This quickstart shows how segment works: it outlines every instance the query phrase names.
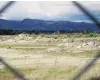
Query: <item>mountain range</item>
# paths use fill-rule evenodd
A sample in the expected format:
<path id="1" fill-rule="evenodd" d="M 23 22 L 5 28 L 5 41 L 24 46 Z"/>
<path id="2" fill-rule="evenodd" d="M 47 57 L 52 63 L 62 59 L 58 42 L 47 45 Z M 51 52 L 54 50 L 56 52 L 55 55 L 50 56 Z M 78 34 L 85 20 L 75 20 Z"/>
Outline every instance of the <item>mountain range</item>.
<path id="1" fill-rule="evenodd" d="M 0 29 L 6 29 L 21 30 L 39 30 L 50 31 L 55 30 L 53 31 L 58 31 L 62 30 L 67 31 L 75 31 L 76 30 L 83 31 L 87 29 L 91 31 L 98 32 L 100 32 L 100 30 L 95 24 L 91 23 L 83 22 L 79 22 L 65 21 L 47 21 L 36 19 L 25 19 L 21 21 L 9 20 L 0 19 Z"/>

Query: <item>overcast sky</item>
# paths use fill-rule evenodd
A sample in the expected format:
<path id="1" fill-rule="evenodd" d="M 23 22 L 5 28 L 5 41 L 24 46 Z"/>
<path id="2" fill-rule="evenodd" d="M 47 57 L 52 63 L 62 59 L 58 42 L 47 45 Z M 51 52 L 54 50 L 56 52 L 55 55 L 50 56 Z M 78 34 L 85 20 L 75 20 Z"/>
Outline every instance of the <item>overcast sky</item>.
<path id="1" fill-rule="evenodd" d="M 16 20 L 22 20 L 26 18 L 36 19 L 49 20 L 62 20 L 77 21 L 89 21 L 89 19 L 75 6 L 70 2 L 66 1 L 46 1 L 48 2 L 44 1 L 28 1 L 30 2 L 26 1 L 21 1 L 17 2 L 4 13 L 3 13 L 1 18 L 5 19 Z M 82 4 L 87 8 L 100 20 L 100 2 L 96 2 L 92 1 L 93 2 L 88 2 L 84 1 L 86 2 L 81 2 L 81 4 Z M 2 8 L 2 6 L 6 3 L 8 2 L 4 2 L 0 1 L 0 8 Z"/>

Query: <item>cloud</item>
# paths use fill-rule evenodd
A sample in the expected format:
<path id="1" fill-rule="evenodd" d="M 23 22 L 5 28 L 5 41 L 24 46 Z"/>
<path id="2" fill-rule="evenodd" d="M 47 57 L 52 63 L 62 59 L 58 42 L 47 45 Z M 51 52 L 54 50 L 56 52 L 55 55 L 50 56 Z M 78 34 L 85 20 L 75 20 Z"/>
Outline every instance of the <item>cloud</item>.
<path id="1" fill-rule="evenodd" d="M 16 4 L 15 4 L 4 13 L 1 15 L 4 15 L 0 18 L 15 20 L 21 20 L 25 18 L 39 19 L 50 20 L 89 20 L 87 19 L 86 19 L 81 11 L 75 6 L 70 2 L 66 1 L 18 1 L 20 2 L 16 2 Z M 82 4 L 86 7 L 90 9 L 90 11 L 91 11 L 96 15 L 94 16 L 100 17 L 98 9 L 99 11 L 100 9 L 100 2 L 91 2 L 87 1 L 89 2 L 84 1 L 86 2 L 81 2 L 81 4 Z M 0 2 L 0 7 L 1 7 L 7 2 Z"/>

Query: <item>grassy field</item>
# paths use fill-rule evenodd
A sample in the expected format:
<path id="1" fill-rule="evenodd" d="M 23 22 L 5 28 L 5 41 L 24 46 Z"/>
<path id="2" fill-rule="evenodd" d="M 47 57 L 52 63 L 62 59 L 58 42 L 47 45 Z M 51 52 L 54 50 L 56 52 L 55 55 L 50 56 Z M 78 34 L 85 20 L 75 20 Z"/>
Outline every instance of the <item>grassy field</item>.
<path id="1" fill-rule="evenodd" d="M 65 67 L 51 67 L 53 68 L 48 67 L 44 68 L 40 67 L 36 67 L 31 69 L 16 69 L 20 72 L 23 73 L 31 80 L 71 80 L 72 78 L 72 76 L 76 75 L 76 73 L 80 71 L 80 68 L 76 66 L 69 66 Z M 92 67 L 91 70 L 90 70 L 85 74 L 84 74 L 80 80 L 98 80 L 96 79 L 92 79 L 94 78 L 98 78 L 100 75 L 100 68 L 99 70 L 100 65 L 96 65 Z M 0 76 L 3 76 L 1 77 L 0 78 L 0 80 L 5 80 L 5 79 L 9 80 L 7 79 L 16 80 L 20 80 L 18 79 L 7 69 L 5 70 L 0 70 Z"/>
<path id="2" fill-rule="evenodd" d="M 20 72 L 26 74 L 24 75 L 30 79 L 28 80 L 70 80 L 93 58 L 100 50 L 100 34 L 92 33 L 90 34 L 44 34 L 34 35 L 36 34 L 31 35 L 25 34 L 16 35 L 10 36 L 12 35 L 4 36 L 0 36 L 0 56 L 4 58 L 5 61 L 14 67 Z M 100 77 L 100 60 L 97 62 L 96 62 L 94 66 L 85 74 L 81 77 L 81 80 L 97 80 L 96 78 Z M 1 64 L 0 65 L 0 80 L 20 80 L 15 76 L 7 69 Z"/>

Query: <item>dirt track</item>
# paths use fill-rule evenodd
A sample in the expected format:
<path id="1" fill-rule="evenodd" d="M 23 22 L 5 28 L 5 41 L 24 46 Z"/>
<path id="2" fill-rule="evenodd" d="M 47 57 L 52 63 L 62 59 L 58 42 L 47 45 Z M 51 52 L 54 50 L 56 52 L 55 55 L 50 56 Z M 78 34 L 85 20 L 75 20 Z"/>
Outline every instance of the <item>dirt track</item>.
<path id="1" fill-rule="evenodd" d="M 22 54 L 10 53 L 8 52 L 12 50 L 11 49 L 7 50 L 9 49 L 0 49 L 1 53 L 0 51 L 0 56 L 4 58 L 5 60 L 6 61 L 11 65 L 15 66 L 17 68 L 30 68 L 38 66 L 45 67 L 53 67 L 57 66 L 55 67 L 60 66 L 58 67 L 63 66 L 67 66 L 71 65 L 76 66 L 82 66 L 91 60 L 93 58 L 79 57 L 75 57 L 61 56 L 51 56 L 40 54 Z M 100 64 L 100 61 L 98 61 L 99 62 Z M 2 65 L 1 66 L 2 68 Z"/>

